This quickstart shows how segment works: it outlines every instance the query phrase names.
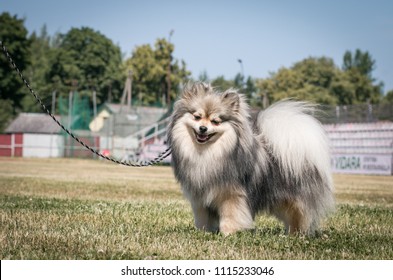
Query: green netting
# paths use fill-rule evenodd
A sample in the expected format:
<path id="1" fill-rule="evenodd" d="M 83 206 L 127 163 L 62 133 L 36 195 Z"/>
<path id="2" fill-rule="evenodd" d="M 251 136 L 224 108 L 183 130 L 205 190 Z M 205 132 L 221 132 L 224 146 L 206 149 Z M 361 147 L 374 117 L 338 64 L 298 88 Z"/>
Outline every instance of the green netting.
<path id="1" fill-rule="evenodd" d="M 70 96 L 65 97 L 61 95 L 58 100 L 58 109 L 61 116 L 62 121 L 66 127 L 72 130 L 89 130 L 89 124 L 92 118 L 92 111 L 90 105 L 88 96 L 81 96 L 78 92 L 74 91 L 72 95 L 72 100 L 70 100 Z"/>
<path id="2" fill-rule="evenodd" d="M 75 135 L 90 146 L 95 147 L 95 139 L 82 131 L 89 131 L 89 124 L 93 116 L 89 96 L 84 96 L 75 91 L 71 94 L 58 97 L 58 113 L 61 117 L 61 121 L 65 127 L 72 131 Z M 92 153 L 83 147 L 63 131 L 62 133 L 64 137 L 64 155 L 67 157 L 93 157 Z"/>

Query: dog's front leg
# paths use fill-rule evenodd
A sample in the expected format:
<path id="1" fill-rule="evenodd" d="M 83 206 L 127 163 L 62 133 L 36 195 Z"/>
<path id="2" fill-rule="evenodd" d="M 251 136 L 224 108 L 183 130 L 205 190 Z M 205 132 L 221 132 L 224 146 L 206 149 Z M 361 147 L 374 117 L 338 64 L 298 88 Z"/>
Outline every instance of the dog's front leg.
<path id="1" fill-rule="evenodd" d="M 219 222 L 219 229 L 224 235 L 228 235 L 241 230 L 250 229 L 254 228 L 252 215 L 245 196 L 241 195 L 233 195 L 228 197 L 220 203 L 218 211 L 220 221 Z"/>
<path id="2" fill-rule="evenodd" d="M 212 232 L 217 232 L 218 230 L 218 217 L 217 213 L 213 210 L 205 206 L 199 201 L 191 200 L 191 204 L 194 216 L 195 226 L 199 229 Z"/>

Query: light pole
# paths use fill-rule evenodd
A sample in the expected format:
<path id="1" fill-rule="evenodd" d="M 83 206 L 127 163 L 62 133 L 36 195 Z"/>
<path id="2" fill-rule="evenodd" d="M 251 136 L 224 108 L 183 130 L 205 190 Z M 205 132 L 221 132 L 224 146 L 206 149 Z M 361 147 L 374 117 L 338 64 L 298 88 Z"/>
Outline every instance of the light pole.
<path id="1" fill-rule="evenodd" d="M 167 101 L 168 107 L 170 107 L 171 97 L 170 99 L 171 83 L 170 77 L 171 73 L 171 61 L 172 57 L 170 51 L 169 53 L 169 61 L 167 69 Z M 171 38 L 174 32 L 174 30 L 172 29 L 169 34 L 168 41 L 169 45 L 168 46 L 168 49 L 171 42 Z"/>
<path id="2" fill-rule="evenodd" d="M 245 81 L 244 70 L 242 59 L 238 59 L 239 65 L 240 63 L 241 71 L 241 85 L 242 89 L 243 89 L 245 85 Z"/>
<path id="3" fill-rule="evenodd" d="M 239 65 L 240 63 L 242 77 L 244 78 L 244 70 L 243 63 L 241 59 L 238 59 Z"/>

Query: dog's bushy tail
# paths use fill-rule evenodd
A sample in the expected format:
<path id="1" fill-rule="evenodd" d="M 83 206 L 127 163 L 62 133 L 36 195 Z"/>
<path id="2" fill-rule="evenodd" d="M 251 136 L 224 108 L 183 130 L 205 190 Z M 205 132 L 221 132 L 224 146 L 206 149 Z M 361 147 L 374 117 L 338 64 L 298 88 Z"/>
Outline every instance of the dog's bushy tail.
<path id="1" fill-rule="evenodd" d="M 334 208 L 333 187 L 333 182 L 331 172 L 329 142 L 324 129 L 321 124 L 314 116 L 318 111 L 315 105 L 305 102 L 299 102 L 288 100 L 284 100 L 274 104 L 264 111 L 258 117 L 258 128 L 259 136 L 266 146 L 268 150 L 277 160 L 281 169 L 280 171 L 288 181 L 288 185 L 291 184 L 290 180 L 296 180 L 305 182 L 310 185 L 307 181 L 310 168 L 316 171 L 322 179 L 320 185 L 312 187 L 312 199 L 315 200 L 313 219 L 316 224 L 324 216 Z M 306 203 L 312 203 L 309 201 L 303 201 Z"/>

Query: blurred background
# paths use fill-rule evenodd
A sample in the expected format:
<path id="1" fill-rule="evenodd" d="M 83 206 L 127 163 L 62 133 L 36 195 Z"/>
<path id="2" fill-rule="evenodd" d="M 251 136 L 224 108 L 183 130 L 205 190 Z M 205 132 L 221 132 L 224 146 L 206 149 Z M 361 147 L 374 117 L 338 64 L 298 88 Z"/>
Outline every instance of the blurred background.
<path id="1" fill-rule="evenodd" d="M 84 141 L 103 153 L 124 160 L 146 160 L 154 157 L 166 148 L 165 135 L 172 104 L 188 81 L 199 80 L 206 81 L 223 90 L 233 86 L 248 96 L 253 113 L 265 108 L 270 104 L 284 98 L 292 98 L 320 103 L 324 113 L 318 117 L 325 126 L 332 143 L 332 168 L 338 172 L 384 174 L 392 174 L 393 134 L 393 53 L 390 49 L 393 44 L 393 2 L 389 1 L 193 1 L 65 1 L 59 2 L 16 0 L 3 0 L 0 9 L 0 38 L 32 86 L 53 114 Z M 5 56 L 0 54 L 0 156 L 13 157 L 95 157 L 61 131 L 52 120 L 44 115 L 34 99 L 11 68 Z"/>

